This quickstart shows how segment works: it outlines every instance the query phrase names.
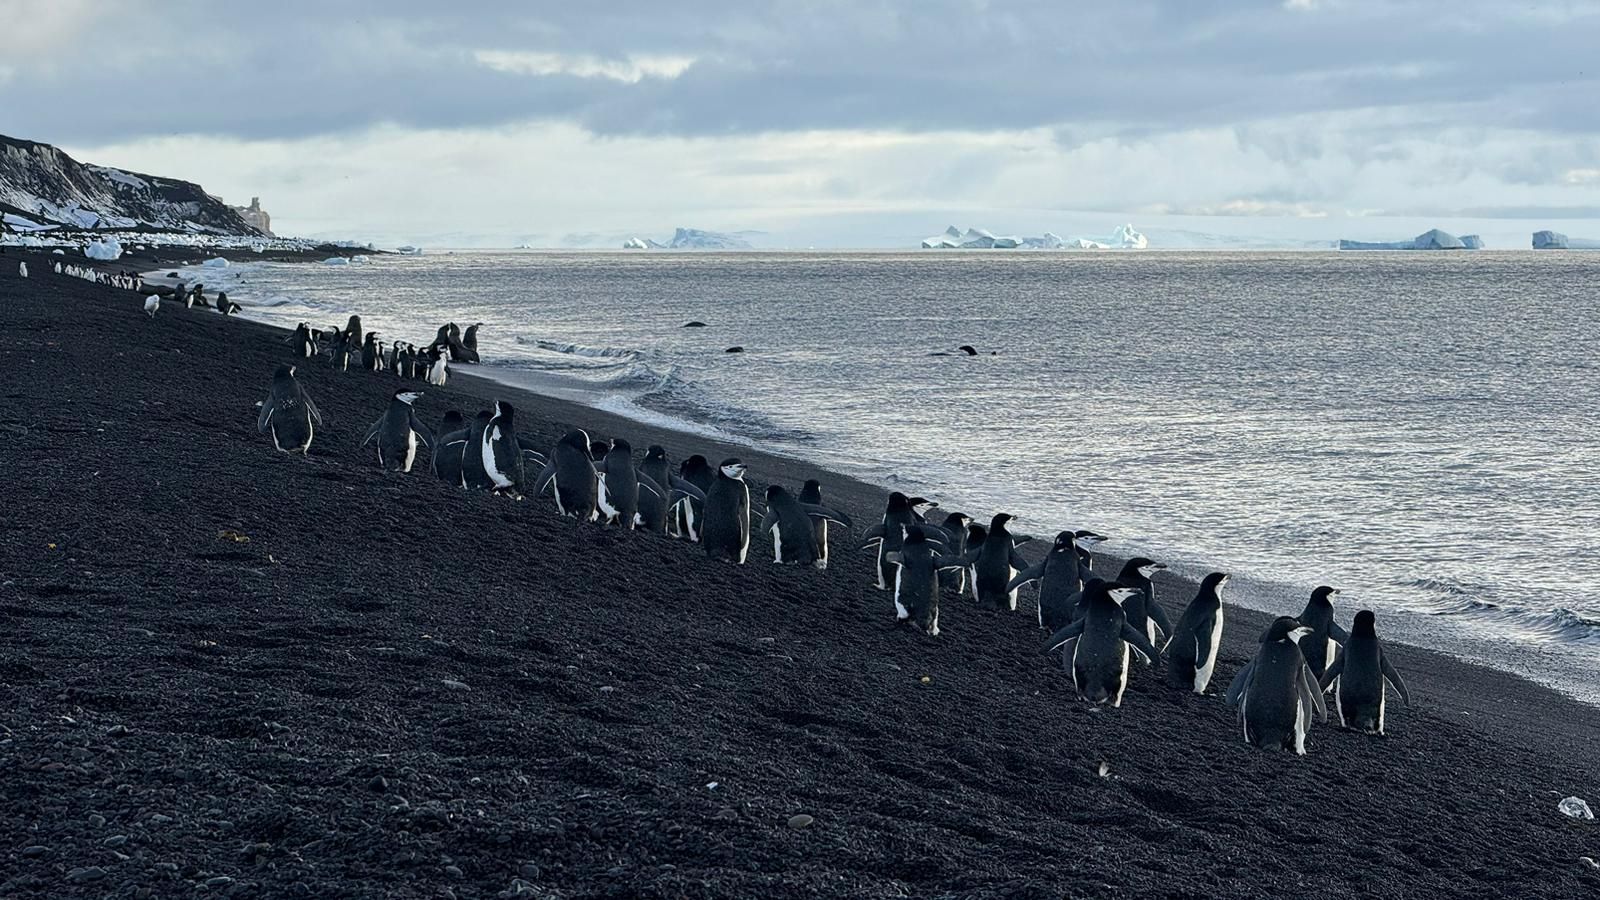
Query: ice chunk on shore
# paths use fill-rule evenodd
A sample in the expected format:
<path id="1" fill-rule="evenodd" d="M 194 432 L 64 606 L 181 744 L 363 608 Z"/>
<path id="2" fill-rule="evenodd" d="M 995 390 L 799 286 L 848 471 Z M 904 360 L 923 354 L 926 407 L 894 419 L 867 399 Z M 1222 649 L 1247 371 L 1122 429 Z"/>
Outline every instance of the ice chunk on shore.
<path id="1" fill-rule="evenodd" d="M 90 241 L 84 248 L 85 255 L 89 258 L 102 261 L 113 261 L 119 259 L 123 253 L 123 247 L 118 241 L 112 238 Z"/>
<path id="2" fill-rule="evenodd" d="M 1562 799 L 1558 805 L 1559 811 L 1570 818 L 1586 821 L 1594 821 L 1596 817 L 1586 802 L 1580 798 L 1572 796 Z"/>
<path id="3" fill-rule="evenodd" d="M 346 257 L 337 256 L 333 257 L 329 257 L 323 261 L 325 265 L 342 266 L 350 264 L 350 259 Z"/>
<path id="4" fill-rule="evenodd" d="M 225 258 L 219 257 L 215 257 L 206 260 L 201 264 L 205 267 L 214 268 L 227 268 L 230 262 Z"/>

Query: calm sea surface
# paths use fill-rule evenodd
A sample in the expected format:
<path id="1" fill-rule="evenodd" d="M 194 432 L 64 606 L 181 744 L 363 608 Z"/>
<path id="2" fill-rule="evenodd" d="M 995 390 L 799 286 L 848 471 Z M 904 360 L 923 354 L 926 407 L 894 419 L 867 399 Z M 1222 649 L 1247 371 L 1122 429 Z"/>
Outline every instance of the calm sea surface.
<path id="1" fill-rule="evenodd" d="M 608 409 L 722 435 L 927 496 L 982 517 L 1007 509 L 1036 535 L 1081 526 L 1113 535 L 1119 553 L 1142 552 L 1189 572 L 1234 572 L 1233 601 L 1296 614 L 1315 584 L 1341 587 L 1340 621 L 1364 606 L 1379 612 L 1380 632 L 1515 670 L 1593 701 L 1600 693 L 1600 458 L 1595 444 L 1600 358 L 1600 253 L 876 253 L 780 254 L 463 252 L 379 259 L 363 265 L 250 265 L 194 273 L 245 302 L 248 316 L 289 326 L 303 320 L 331 328 L 358 311 L 367 328 L 424 344 L 441 322 L 481 323 L 482 374 L 571 396 Z"/>

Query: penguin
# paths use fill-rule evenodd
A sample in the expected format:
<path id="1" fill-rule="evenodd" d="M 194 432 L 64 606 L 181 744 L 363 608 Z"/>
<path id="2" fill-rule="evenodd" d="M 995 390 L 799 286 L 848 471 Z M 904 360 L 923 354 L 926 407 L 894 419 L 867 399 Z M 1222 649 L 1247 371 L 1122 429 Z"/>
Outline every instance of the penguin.
<path id="1" fill-rule="evenodd" d="M 1006 524 L 1015 518 L 1009 513 L 998 513 L 992 519 L 982 544 L 973 548 L 969 536 L 969 549 L 964 559 L 972 568 L 975 595 L 979 602 L 998 610 L 1014 611 L 1016 607 L 1016 590 L 1011 583 L 1017 571 L 1031 568 L 1017 550 Z"/>
<path id="2" fill-rule="evenodd" d="M 219 292 L 216 299 L 216 307 L 219 312 L 225 316 L 231 315 L 240 311 L 241 305 L 230 300 L 225 292 Z"/>
<path id="3" fill-rule="evenodd" d="M 462 344 L 470 352 L 471 362 L 479 362 L 477 339 L 478 330 L 484 323 L 478 322 L 468 327 L 462 339 Z"/>
<path id="4" fill-rule="evenodd" d="M 959 558 L 966 553 L 970 516 L 960 512 L 952 512 L 947 515 L 942 524 L 942 529 L 946 536 L 945 546 L 949 555 Z M 940 576 L 941 586 L 955 591 L 958 595 L 966 590 L 967 568 L 959 566 L 941 571 Z"/>
<path id="5" fill-rule="evenodd" d="M 1042 561 L 1014 575 L 1006 587 L 1013 593 L 1021 586 L 1035 581 L 1039 581 L 1038 606 L 1038 620 L 1040 627 L 1055 632 L 1069 625 L 1075 617 L 1073 613 L 1085 589 L 1075 532 L 1061 531 Z"/>
<path id="6" fill-rule="evenodd" d="M 458 410 L 449 410 L 445 414 L 438 433 L 438 443 L 431 455 L 430 466 L 436 477 L 458 488 L 464 487 L 463 476 L 463 454 L 472 433 Z"/>
<path id="7" fill-rule="evenodd" d="M 315 404 L 294 377 L 295 367 L 291 365 L 280 365 L 275 372 L 268 398 L 261 404 L 258 419 L 258 432 L 265 434 L 271 433 L 275 448 L 286 453 L 306 453 L 313 439 L 314 427 L 322 424 L 322 418 Z"/>
<path id="8" fill-rule="evenodd" d="M 353 352 L 353 346 L 348 337 L 342 331 L 334 334 L 332 346 L 331 366 L 338 371 L 348 371 L 350 358 Z"/>
<path id="9" fill-rule="evenodd" d="M 144 302 L 143 307 L 148 317 L 154 318 L 160 307 L 160 301 L 158 295 L 149 295 Z"/>
<path id="10" fill-rule="evenodd" d="M 590 456 L 590 439 L 587 433 L 579 428 L 567 432 L 555 445 L 535 483 L 534 496 L 540 495 L 547 489 L 552 490 L 558 510 L 563 515 L 575 516 L 581 521 L 593 521 L 597 515 L 598 474 Z"/>
<path id="11" fill-rule="evenodd" d="M 204 289 L 203 283 L 196 283 L 189 291 L 189 298 L 193 304 L 205 308 L 211 308 L 211 305 L 203 293 Z"/>
<path id="12" fill-rule="evenodd" d="M 813 536 L 817 552 L 814 564 L 817 569 L 827 569 L 829 553 L 828 517 L 813 517 L 811 521 Z M 820 480 L 812 478 L 804 483 L 799 494 L 799 503 L 822 507 L 822 496 Z"/>
<path id="13" fill-rule="evenodd" d="M 1324 723 L 1327 719 L 1327 711 L 1318 686 L 1297 643 L 1312 631 L 1291 616 L 1277 618 L 1262 636 L 1254 659 L 1236 674 L 1224 697 L 1230 706 L 1238 706 L 1245 744 L 1265 749 L 1291 749 L 1298 755 L 1305 755 L 1305 740 L 1314 713 Z"/>
<path id="14" fill-rule="evenodd" d="M 402 352 L 403 343 L 397 340 L 392 343 L 387 362 L 387 369 L 399 376 L 404 377 L 406 371 L 402 369 Z"/>
<path id="15" fill-rule="evenodd" d="M 466 347 L 462 344 L 459 327 L 453 322 L 440 327 L 437 333 L 435 345 L 441 347 L 442 351 L 447 352 L 450 361 L 461 363 L 476 361 L 476 354 L 468 351 Z"/>
<path id="16" fill-rule="evenodd" d="M 430 363 L 427 373 L 426 380 L 428 384 L 436 386 L 445 386 L 448 376 L 448 367 L 446 358 L 440 347 L 436 345 L 430 349 L 428 356 Z"/>
<path id="17" fill-rule="evenodd" d="M 1323 690 L 1334 689 L 1336 709 L 1343 727 L 1381 736 L 1385 733 L 1386 682 L 1398 692 L 1407 707 L 1411 706 L 1409 692 L 1401 675 L 1392 665 L 1375 631 L 1375 615 L 1369 610 L 1361 610 L 1357 614 L 1339 656 L 1321 676 L 1319 685 Z M 1309 636 L 1301 641 L 1302 649 Z"/>
<path id="18" fill-rule="evenodd" d="M 481 446 L 493 413 L 487 410 L 478 412 L 467 430 L 466 441 L 462 449 L 462 479 L 463 487 L 468 490 L 489 490 L 493 488 L 493 484 L 484 465 L 481 452 L 471 452 Z"/>
<path id="19" fill-rule="evenodd" d="M 408 474 L 414 462 L 418 441 L 431 448 L 435 446 L 435 439 L 431 432 L 417 417 L 413 404 L 423 393 L 401 389 L 394 392 L 391 402 L 383 415 L 371 426 L 360 446 L 364 448 L 376 438 L 379 464 L 386 470 L 397 470 Z"/>
<path id="20" fill-rule="evenodd" d="M 662 490 L 646 477 L 642 477 L 633 464 L 631 443 L 618 437 L 612 441 L 607 451 L 597 462 L 597 501 L 601 515 L 601 521 L 606 524 L 617 524 L 625 530 L 633 530 L 637 525 L 638 513 L 642 494 L 662 495 Z"/>
<path id="21" fill-rule="evenodd" d="M 359 315 L 351 315 L 343 332 L 345 344 L 352 353 L 360 345 L 364 333 Z"/>
<path id="22" fill-rule="evenodd" d="M 382 371 L 382 354 L 376 341 L 378 333 L 374 331 L 366 334 L 362 347 L 361 358 L 362 368 L 368 371 Z"/>
<path id="23" fill-rule="evenodd" d="M 637 526 L 645 530 L 660 533 L 667 533 L 669 513 L 674 509 L 668 498 L 649 492 L 639 494 Z M 651 445 L 647 449 L 644 459 L 638 467 L 639 473 L 663 487 L 674 487 L 674 480 L 681 481 L 672 473 L 665 449 L 659 445 Z M 467 331 L 468 338 L 472 336 L 476 325 Z"/>
<path id="24" fill-rule="evenodd" d="M 704 502 L 691 499 L 682 500 L 675 508 L 676 529 L 679 535 L 692 542 L 699 543 L 704 521 Z M 714 473 L 708 461 L 703 455 L 695 454 L 684 460 L 680 465 L 680 478 L 700 489 L 702 493 L 709 491 L 714 479 Z"/>
<path id="25" fill-rule="evenodd" d="M 877 552 L 876 581 L 875 586 L 880 590 L 889 590 L 893 576 L 892 565 L 886 560 L 886 554 L 900 549 L 907 527 L 922 524 L 909 497 L 898 491 L 890 492 L 882 521 L 867 530 L 861 549 L 867 549 L 875 544 Z"/>
<path id="26" fill-rule="evenodd" d="M 765 493 L 767 510 L 760 529 L 772 538 L 775 564 L 795 563 L 812 565 L 819 569 L 827 566 L 817 542 L 814 522 L 835 522 L 849 529 L 851 522 L 847 515 L 820 505 L 800 501 L 780 485 L 770 484 Z"/>
<path id="27" fill-rule="evenodd" d="M 987 538 L 987 528 L 980 524 L 968 522 L 967 533 L 964 541 L 965 551 L 962 557 L 964 560 L 970 558 L 973 552 L 981 547 Z M 979 598 L 976 583 L 974 566 L 969 563 L 962 568 L 962 579 L 970 593 L 974 602 L 978 602 Z"/>
<path id="28" fill-rule="evenodd" d="M 187 309 L 194 307 L 194 297 L 188 293 L 184 285 L 180 283 L 174 287 L 172 295 L 175 302 L 181 304 Z"/>
<path id="29" fill-rule="evenodd" d="M 1329 586 L 1320 586 L 1314 589 L 1305 608 L 1298 618 L 1301 624 L 1311 629 L 1310 633 L 1299 641 L 1299 646 L 1314 675 L 1320 679 L 1330 665 L 1334 663 L 1340 646 L 1348 642 L 1350 634 L 1335 621 L 1331 597 L 1341 592 Z"/>
<path id="30" fill-rule="evenodd" d="M 514 408 L 508 402 L 496 400 L 492 414 L 475 450 L 480 455 L 485 472 L 494 492 L 507 494 L 520 500 L 524 479 L 523 452 L 516 435 L 514 425 Z"/>
<path id="31" fill-rule="evenodd" d="M 28 267 L 26 261 L 19 262 L 19 273 L 20 277 L 26 279 L 30 277 Z"/>
<path id="32" fill-rule="evenodd" d="M 1229 576 L 1224 573 L 1210 573 L 1203 579 L 1197 593 L 1177 622 L 1167 643 L 1168 681 L 1175 686 L 1191 689 L 1198 694 L 1204 694 L 1214 672 L 1224 620 L 1221 596 Z"/>
<path id="33" fill-rule="evenodd" d="M 750 503 L 749 488 L 744 478 L 748 467 L 737 458 L 727 458 L 719 464 L 704 504 L 705 518 L 700 540 L 709 557 L 730 559 L 740 566 L 746 562 L 750 540 Z"/>
<path id="34" fill-rule="evenodd" d="M 1164 646 L 1165 640 L 1158 642 L 1158 629 L 1162 637 L 1171 636 L 1172 626 L 1165 611 L 1155 599 L 1155 589 L 1150 577 L 1157 571 L 1167 569 L 1165 565 L 1143 557 L 1134 557 L 1126 562 L 1116 580 L 1123 585 L 1137 589 L 1137 593 L 1122 603 L 1128 622 L 1137 630 L 1146 635 L 1151 644 L 1159 647 Z"/>
<path id="35" fill-rule="evenodd" d="M 598 439 L 592 439 L 590 445 L 590 455 L 593 462 L 598 464 L 603 461 L 610 451 L 611 447 L 610 443 L 606 441 Z"/>
<path id="36" fill-rule="evenodd" d="M 295 348 L 295 356 L 301 358 L 308 358 L 313 356 L 318 352 L 312 330 L 306 322 L 300 322 L 289 340 Z"/>
<path id="37" fill-rule="evenodd" d="M 1123 584 L 1096 579 L 1085 591 L 1085 615 L 1053 633 L 1046 643 L 1047 653 L 1071 642 L 1072 648 L 1066 662 L 1079 698 L 1090 702 L 1120 707 L 1127 684 L 1130 646 L 1138 651 L 1148 665 L 1159 655 L 1146 636 L 1128 622 L 1123 605 L 1139 591 Z"/>
<path id="38" fill-rule="evenodd" d="M 936 526 L 921 525 L 908 527 L 900 548 L 886 554 L 886 560 L 894 569 L 894 599 L 897 624 L 907 622 L 930 637 L 937 637 L 940 633 L 938 619 L 940 593 L 939 576 L 941 572 L 962 568 L 960 559 L 944 554 L 942 545 L 929 539 L 929 531 Z"/>
<path id="39" fill-rule="evenodd" d="M 1104 536 L 1088 530 L 1078 530 L 1074 534 L 1077 551 L 1085 581 L 1093 572 L 1093 557 L 1090 549 L 1108 539 Z"/>

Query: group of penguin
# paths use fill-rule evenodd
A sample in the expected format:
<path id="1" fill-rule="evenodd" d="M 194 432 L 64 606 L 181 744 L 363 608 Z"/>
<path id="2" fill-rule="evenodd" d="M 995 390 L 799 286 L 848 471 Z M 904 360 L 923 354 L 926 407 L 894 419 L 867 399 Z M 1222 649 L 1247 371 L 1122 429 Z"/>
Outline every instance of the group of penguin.
<path id="1" fill-rule="evenodd" d="M 214 308 L 224 316 L 236 314 L 242 309 L 241 305 L 229 299 L 226 292 L 219 291 L 214 298 L 206 297 L 204 283 L 197 283 L 191 286 L 180 283 L 170 288 L 152 285 L 144 285 L 142 279 L 135 288 L 145 297 L 143 308 L 147 315 L 153 318 L 159 310 L 162 298 L 166 298 L 183 305 L 186 309 L 201 308 Z"/>
<path id="2" fill-rule="evenodd" d="M 336 370 L 347 371 L 353 366 L 372 372 L 391 372 L 403 378 L 419 380 L 438 386 L 446 385 L 450 363 L 478 363 L 480 359 L 477 343 L 478 331 L 484 323 L 474 323 L 463 332 L 455 322 L 440 327 L 433 341 L 424 348 L 402 341 L 386 342 L 377 340 L 379 332 L 363 331 L 359 315 L 352 315 L 344 328 L 316 329 L 304 322 L 300 323 L 285 342 L 293 344 L 296 357 L 309 358 L 319 355 L 326 341 L 331 364 Z"/>
<path id="3" fill-rule="evenodd" d="M 1114 580 L 1096 575 L 1090 549 L 1106 538 L 1088 530 L 1060 532 L 1040 562 L 1030 564 L 1017 548 L 1033 539 L 1010 532 L 1011 514 L 997 513 L 986 528 L 960 512 L 946 514 L 941 522 L 931 523 L 922 508 L 935 509 L 932 501 L 895 492 L 890 495 L 882 521 L 867 531 L 864 549 L 877 548 L 876 587 L 893 591 L 897 619 L 937 636 L 940 593 L 947 589 L 970 595 L 982 607 L 1015 611 L 1019 587 L 1038 583 L 1038 625 L 1048 633 L 1043 653 L 1060 652 L 1080 699 L 1119 707 L 1128 683 L 1131 654 L 1136 653 L 1148 664 L 1164 660 L 1168 684 L 1199 694 L 1206 692 L 1215 670 L 1224 622 L 1222 594 L 1230 576 L 1224 573 L 1209 573 L 1174 626 L 1156 599 L 1152 575 L 1167 567 L 1142 556 L 1128 560 Z M 1327 721 L 1324 693 L 1332 690 L 1341 725 L 1372 734 L 1384 734 L 1388 685 L 1409 705 L 1411 695 L 1376 635 L 1373 612 L 1360 610 L 1348 632 L 1334 620 L 1331 587 L 1317 587 L 1299 617 L 1278 617 L 1260 637 L 1254 659 L 1236 674 L 1224 696 L 1237 710 L 1246 744 L 1304 754 L 1306 736 L 1314 719 Z"/>
<path id="4" fill-rule="evenodd" d="M 54 261 L 52 267 L 53 272 L 58 275 L 73 277 L 110 287 L 127 290 L 143 290 L 143 279 L 136 273 L 125 271 L 114 273 L 103 272 L 91 267 L 77 265 L 60 261 Z M 30 278 L 30 272 L 26 261 L 20 261 L 19 266 L 19 277 Z"/>

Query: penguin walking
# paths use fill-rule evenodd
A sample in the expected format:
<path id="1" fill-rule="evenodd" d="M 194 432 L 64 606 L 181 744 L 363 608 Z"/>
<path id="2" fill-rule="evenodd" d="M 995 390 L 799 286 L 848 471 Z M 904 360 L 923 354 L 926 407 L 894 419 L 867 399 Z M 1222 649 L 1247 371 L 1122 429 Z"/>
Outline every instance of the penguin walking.
<path id="1" fill-rule="evenodd" d="M 294 377 L 295 367 L 291 365 L 280 365 L 275 372 L 268 398 L 260 404 L 258 419 L 258 432 L 271 435 L 276 450 L 288 453 L 296 452 L 306 454 L 314 436 L 314 426 L 322 424 L 322 417 L 315 404 Z"/>
<path id="2" fill-rule="evenodd" d="M 1211 573 L 1204 578 L 1195 597 L 1189 604 L 1176 624 L 1167 645 L 1167 676 L 1170 684 L 1204 694 L 1214 672 L 1223 626 L 1222 591 L 1229 577 L 1226 573 Z"/>
<path id="3" fill-rule="evenodd" d="M 737 458 L 727 458 L 718 465 L 711 487 L 706 493 L 704 526 L 700 537 L 709 557 L 730 559 L 740 566 L 746 562 L 750 540 L 750 503 L 749 488 L 744 478 L 748 467 Z"/>
<path id="4" fill-rule="evenodd" d="M 430 361 L 427 371 L 426 380 L 428 384 L 436 386 L 444 386 L 448 378 L 448 367 L 446 358 L 440 347 L 436 346 L 431 348 L 427 357 Z"/>
<path id="5" fill-rule="evenodd" d="M 704 519 L 704 502 L 688 498 L 678 503 L 674 508 L 675 528 L 679 536 L 695 543 L 700 542 Z M 703 494 L 709 491 L 715 474 L 706 458 L 699 454 L 693 454 L 680 464 L 680 478 L 700 489 Z"/>
<path id="6" fill-rule="evenodd" d="M 1007 590 L 1014 592 L 1024 584 L 1039 581 L 1038 610 L 1038 622 L 1041 627 L 1054 633 L 1072 623 L 1074 610 L 1083 594 L 1085 584 L 1075 534 L 1071 531 L 1061 531 L 1056 537 L 1044 559 L 1016 574 L 1007 585 Z"/>
<path id="7" fill-rule="evenodd" d="M 1018 570 L 1027 570 L 1030 566 L 1017 550 L 1007 524 L 1015 518 L 1009 513 L 998 513 L 992 519 L 982 543 L 972 548 L 969 532 L 969 549 L 964 559 L 972 567 L 974 592 L 979 602 L 994 609 L 1016 611 L 1016 589 L 1010 585 Z"/>
<path id="8" fill-rule="evenodd" d="M 148 317 L 154 318 L 160 307 L 160 301 L 158 295 L 151 295 L 145 298 L 143 306 L 144 310 Z"/>
<path id="9" fill-rule="evenodd" d="M 382 353 L 377 343 L 376 338 L 379 333 L 374 331 L 366 333 L 361 352 L 361 364 L 363 369 L 374 372 L 382 371 Z"/>
<path id="10" fill-rule="evenodd" d="M 864 536 L 863 550 L 876 544 L 877 558 L 875 586 L 880 590 L 890 589 L 894 573 L 892 564 L 887 561 L 886 554 L 900 550 L 907 528 L 923 523 L 909 497 L 898 491 L 890 492 L 882 521 L 867 530 Z"/>
<path id="11" fill-rule="evenodd" d="M 317 354 L 317 348 L 313 330 L 309 327 L 308 323 L 301 322 L 296 328 L 290 339 L 290 343 L 294 346 L 295 357 L 308 358 Z"/>
<path id="12" fill-rule="evenodd" d="M 802 502 L 780 485 L 770 484 L 765 493 L 767 510 L 760 529 L 772 538 L 775 564 L 795 563 L 823 568 L 826 564 L 817 542 L 814 522 L 835 522 L 849 529 L 851 522 L 847 515 L 817 504 Z"/>
<path id="13" fill-rule="evenodd" d="M 458 410 L 450 410 L 445 413 L 438 433 L 438 442 L 431 455 L 430 464 L 433 474 L 441 480 L 458 488 L 464 487 L 463 476 L 463 455 L 472 432 Z"/>
<path id="14" fill-rule="evenodd" d="M 598 516 L 598 475 L 590 454 L 590 437 L 582 429 L 574 429 L 566 433 L 555 445 L 535 483 L 534 495 L 538 496 L 548 489 L 552 490 L 558 510 L 562 515 L 574 516 L 583 521 L 592 521 Z"/>
<path id="15" fill-rule="evenodd" d="M 1279 617 L 1263 635 L 1254 658 L 1236 674 L 1225 695 L 1225 701 L 1238 708 L 1245 743 L 1264 749 L 1291 749 L 1298 755 L 1305 755 L 1305 740 L 1315 714 L 1324 723 L 1328 716 L 1321 692 L 1297 643 L 1311 630 L 1292 617 Z"/>
<path id="16" fill-rule="evenodd" d="M 1146 635 L 1151 644 L 1160 647 L 1164 646 L 1164 639 L 1172 634 L 1173 627 L 1165 611 L 1156 600 L 1155 588 L 1151 578 L 1155 572 L 1166 569 L 1165 565 L 1143 557 L 1134 557 L 1126 562 L 1116 580 L 1123 585 L 1134 588 L 1137 593 L 1122 604 L 1130 625 Z"/>
<path id="17" fill-rule="evenodd" d="M 1299 641 L 1299 646 L 1314 675 L 1319 679 L 1334 662 L 1341 646 L 1349 641 L 1350 634 L 1335 621 L 1331 597 L 1341 592 L 1329 586 L 1319 586 L 1313 590 L 1305 608 L 1297 620 L 1312 631 Z"/>
<path id="18" fill-rule="evenodd" d="M 195 304 L 195 296 L 187 291 L 186 287 L 180 283 L 173 290 L 173 298 L 175 302 L 181 304 L 187 309 L 192 309 Z"/>
<path id="19" fill-rule="evenodd" d="M 417 417 L 413 405 L 422 393 L 401 389 L 394 392 L 391 402 L 383 415 L 371 426 L 360 446 L 365 447 L 376 439 L 379 464 L 386 470 L 397 470 L 409 474 L 414 462 L 418 442 L 433 448 L 436 441 L 430 430 Z"/>
<path id="20" fill-rule="evenodd" d="M 1147 637 L 1128 622 L 1122 605 L 1139 592 L 1136 588 L 1097 579 L 1085 590 L 1085 614 L 1051 635 L 1046 644 L 1046 653 L 1071 642 L 1072 648 L 1065 662 L 1072 676 L 1077 695 L 1086 701 L 1119 707 L 1128 683 L 1130 648 L 1136 649 L 1147 664 L 1157 659 L 1158 654 Z"/>
<path id="21" fill-rule="evenodd" d="M 928 539 L 930 530 L 937 526 L 915 525 L 907 529 L 900 549 L 887 553 L 886 560 L 894 569 L 894 599 L 897 624 L 907 622 L 930 637 L 936 637 L 940 633 L 938 620 L 940 591 L 939 577 L 942 572 L 963 567 L 959 559 L 945 554 L 943 545 Z"/>
<path id="22" fill-rule="evenodd" d="M 1336 707 L 1342 727 L 1361 730 L 1369 734 L 1383 735 L 1385 730 L 1386 682 L 1398 692 L 1407 707 L 1412 706 L 1408 690 L 1402 677 L 1389 660 L 1382 644 L 1375 632 L 1375 615 L 1369 610 L 1361 610 L 1357 614 L 1339 656 L 1321 676 L 1319 685 L 1323 690 L 1334 689 Z M 1302 638 L 1302 648 L 1308 638 Z"/>

